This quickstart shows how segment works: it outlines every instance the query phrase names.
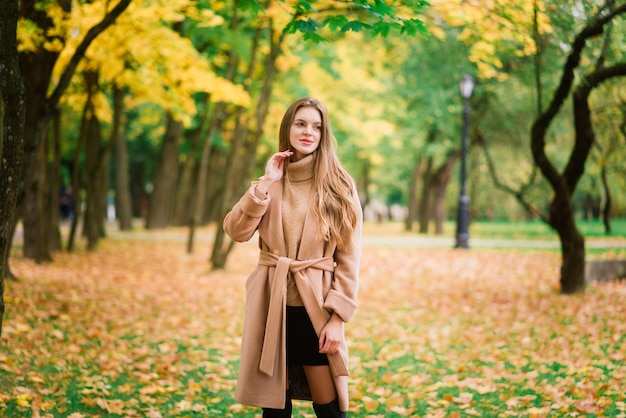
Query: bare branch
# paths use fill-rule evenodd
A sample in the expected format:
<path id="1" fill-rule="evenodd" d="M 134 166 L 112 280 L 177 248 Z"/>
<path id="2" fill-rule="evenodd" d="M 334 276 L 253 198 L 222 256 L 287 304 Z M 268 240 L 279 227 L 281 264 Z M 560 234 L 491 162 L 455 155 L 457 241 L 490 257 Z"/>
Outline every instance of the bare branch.
<path id="1" fill-rule="evenodd" d="M 545 222 L 548 223 L 548 216 L 536 207 L 526 200 L 525 195 L 529 188 L 534 184 L 537 174 L 537 167 L 533 165 L 533 170 L 528 181 L 523 184 L 518 191 L 500 181 L 498 177 L 494 162 L 490 154 L 482 133 L 479 133 L 480 138 L 478 141 L 485 156 L 490 174 L 495 187 L 513 196 L 524 208 L 529 214 L 537 216 Z"/>

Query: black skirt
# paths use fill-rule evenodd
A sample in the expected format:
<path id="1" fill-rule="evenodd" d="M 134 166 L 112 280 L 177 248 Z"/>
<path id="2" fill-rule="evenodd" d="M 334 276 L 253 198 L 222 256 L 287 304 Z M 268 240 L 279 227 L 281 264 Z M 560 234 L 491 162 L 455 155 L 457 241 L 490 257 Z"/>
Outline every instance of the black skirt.
<path id="1" fill-rule="evenodd" d="M 287 306 L 286 325 L 286 342 L 287 364 L 292 365 L 329 365 L 327 355 L 319 352 L 319 340 L 309 317 L 304 307 L 299 307 Z"/>

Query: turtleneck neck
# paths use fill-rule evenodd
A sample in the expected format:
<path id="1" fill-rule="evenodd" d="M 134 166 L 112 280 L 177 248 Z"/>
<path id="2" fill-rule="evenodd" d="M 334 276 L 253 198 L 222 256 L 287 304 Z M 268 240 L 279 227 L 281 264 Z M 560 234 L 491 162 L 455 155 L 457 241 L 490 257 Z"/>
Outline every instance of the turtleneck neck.
<path id="1" fill-rule="evenodd" d="M 314 154 L 311 154 L 297 161 L 288 163 L 286 175 L 287 179 L 291 182 L 299 182 L 309 180 L 313 178 L 314 158 Z"/>

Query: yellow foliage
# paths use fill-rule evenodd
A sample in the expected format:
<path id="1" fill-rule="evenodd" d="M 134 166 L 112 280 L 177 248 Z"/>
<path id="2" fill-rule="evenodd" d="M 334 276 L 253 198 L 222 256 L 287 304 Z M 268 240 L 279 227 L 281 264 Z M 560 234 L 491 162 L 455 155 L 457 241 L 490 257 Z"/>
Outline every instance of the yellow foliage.
<path id="1" fill-rule="evenodd" d="M 44 37 L 41 29 L 33 22 L 23 18 L 18 19 L 17 32 L 18 51 L 22 52 L 25 51 L 36 51 L 40 48 L 44 41 Z"/>
<path id="2" fill-rule="evenodd" d="M 81 63 L 81 68 L 88 66 L 99 70 L 102 84 L 114 82 L 129 89 L 134 97 L 129 103 L 152 102 L 172 112 L 176 118 L 187 124 L 196 111 L 193 94 L 199 92 L 209 93 L 212 101 L 224 101 L 248 107 L 250 98 L 243 88 L 218 76 L 213 72 L 207 59 L 199 54 L 190 41 L 171 28 L 172 24 L 188 17 L 200 21 L 202 27 L 224 24 L 223 19 L 210 10 L 199 10 L 192 0 L 133 1 L 125 12 L 117 19 L 115 24 L 102 33 L 90 46 L 84 59 Z M 87 31 L 101 20 L 109 3 L 101 0 L 86 4 L 75 5 L 66 23 L 71 29 L 72 36 L 68 37 L 55 68 L 57 78 L 65 68 Z M 33 48 L 37 39 L 35 31 L 24 31 L 24 47 Z M 99 116 L 109 121 L 111 113 L 102 100 L 102 107 L 97 107 Z M 66 99 L 69 104 L 77 101 L 72 99 Z M 61 45 L 49 45 L 51 49 Z"/>
<path id="3" fill-rule="evenodd" d="M 200 22 L 197 27 L 209 27 L 218 26 L 224 24 L 224 21 L 222 17 L 218 15 L 212 10 L 208 10 L 204 9 L 200 10 L 194 8 L 190 10 L 187 16 L 192 19 Z"/>
<path id="4" fill-rule="evenodd" d="M 534 15 L 534 2 L 519 0 L 491 0 L 485 1 L 471 0 L 431 0 L 432 7 L 429 13 L 435 23 L 442 18 L 448 26 L 463 28 L 458 38 L 470 45 L 470 60 L 477 64 L 480 78 L 493 78 L 501 80 L 507 77 L 501 72 L 502 64 L 497 55 L 504 50 L 510 51 L 514 54 L 521 56 L 531 55 L 537 52 L 533 37 Z M 553 32 L 545 5 L 542 0 L 536 2 L 538 12 L 537 16 L 539 32 L 543 34 L 548 34 Z M 437 30 L 435 26 L 431 31 L 441 37 L 441 30 Z"/>
<path id="5" fill-rule="evenodd" d="M 331 45 L 319 44 L 319 53 L 324 54 L 323 48 L 332 48 L 337 58 L 332 63 L 332 70 L 341 77 L 332 74 L 320 66 L 320 61 L 314 59 L 301 63 L 287 53 L 286 58 L 293 65 L 299 65 L 299 83 L 313 96 L 323 101 L 328 107 L 331 124 L 340 142 L 349 142 L 356 145 L 358 158 L 367 160 L 375 167 L 385 162 L 378 154 L 377 147 L 394 136 L 396 127 L 383 116 L 389 103 L 379 100 L 387 92 L 386 77 L 398 77 L 389 64 L 389 56 L 386 48 L 376 44 L 381 39 L 372 39 L 364 40 L 362 34 L 350 33 L 343 39 L 337 40 Z M 285 99 L 285 103 L 272 105 L 265 129 L 269 133 L 275 133 L 287 103 L 295 99 L 293 91 L 282 91 L 279 84 L 275 96 Z M 394 44 L 394 57 L 400 62 L 407 52 L 407 46 L 399 40 L 389 39 L 386 41 Z M 295 51 L 303 47 L 295 37 L 287 40 L 286 51 Z M 275 148 L 275 143 L 270 143 L 269 148 Z"/>
<path id="6" fill-rule="evenodd" d="M 283 54 L 277 57 L 276 64 L 277 70 L 282 73 L 296 68 L 300 65 L 301 61 L 300 57 L 297 56 L 291 53 L 291 51 L 287 49 Z"/>
<path id="7" fill-rule="evenodd" d="M 93 102 L 96 115 L 100 121 L 110 121 L 113 115 L 112 110 L 107 99 L 106 95 L 99 91 L 93 98 Z"/>

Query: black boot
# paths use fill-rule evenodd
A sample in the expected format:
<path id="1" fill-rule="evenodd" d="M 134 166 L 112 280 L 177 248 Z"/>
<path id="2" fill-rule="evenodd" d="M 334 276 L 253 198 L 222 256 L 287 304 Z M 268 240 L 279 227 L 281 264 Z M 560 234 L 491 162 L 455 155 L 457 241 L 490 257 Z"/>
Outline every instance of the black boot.
<path id="1" fill-rule="evenodd" d="M 313 407 L 317 417 L 320 418 L 346 418 L 348 413 L 340 411 L 338 399 L 335 400 L 327 404 L 322 405 L 313 403 Z"/>
<path id="2" fill-rule="evenodd" d="M 281 409 L 263 408 L 263 412 L 262 417 L 265 418 L 292 418 L 292 404 L 291 397 L 289 391 L 287 391 L 286 396 L 285 408 Z"/>

